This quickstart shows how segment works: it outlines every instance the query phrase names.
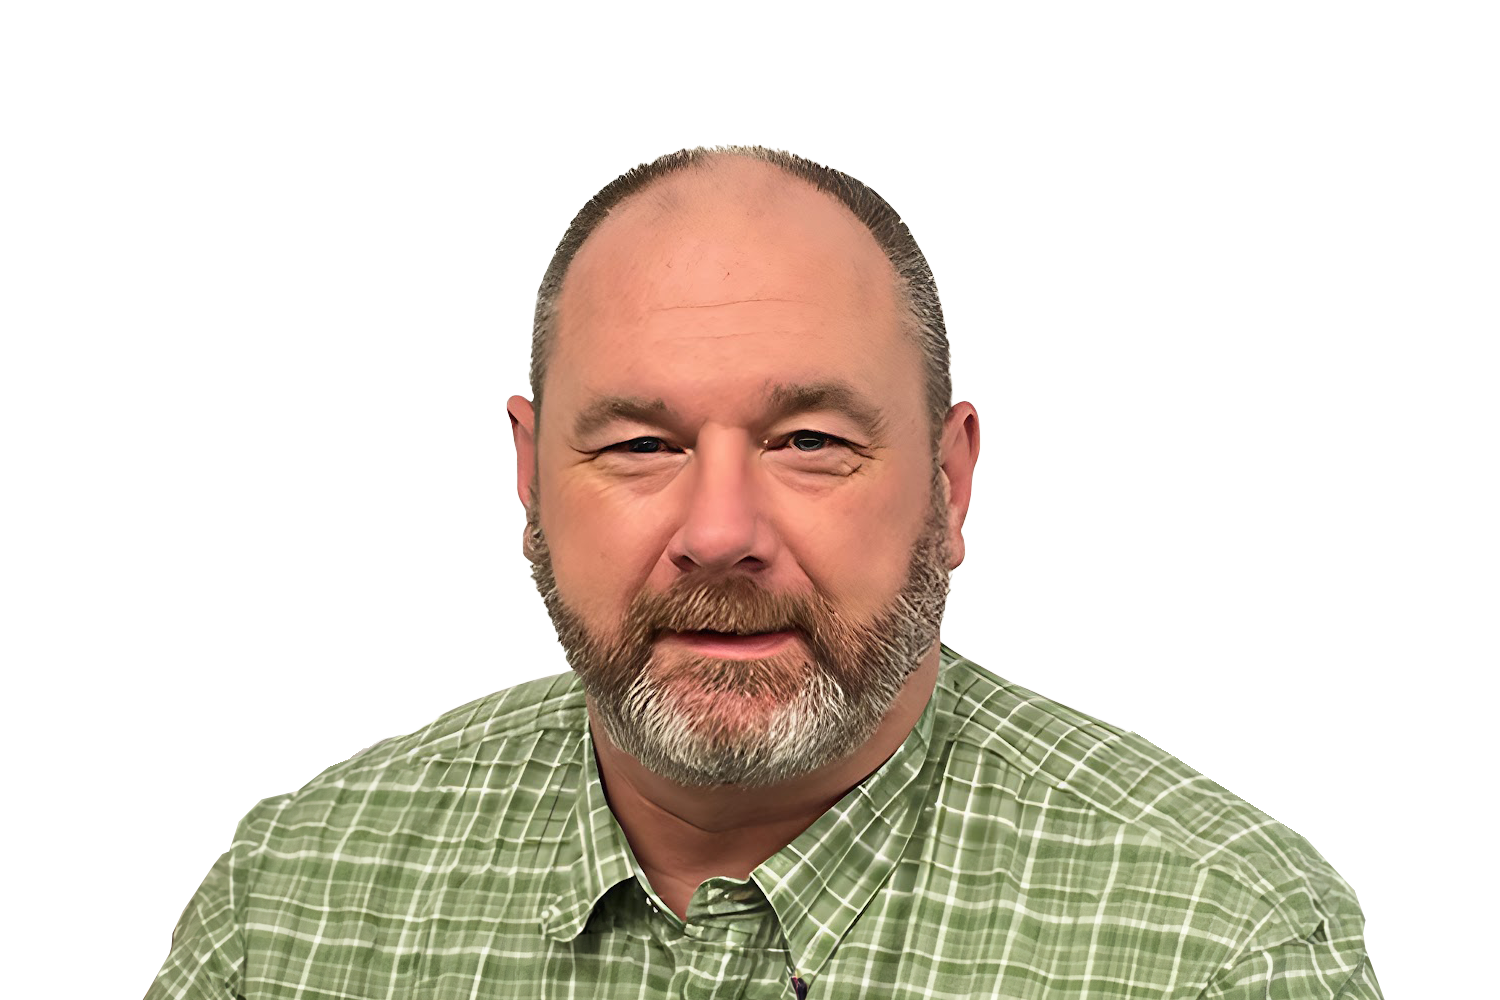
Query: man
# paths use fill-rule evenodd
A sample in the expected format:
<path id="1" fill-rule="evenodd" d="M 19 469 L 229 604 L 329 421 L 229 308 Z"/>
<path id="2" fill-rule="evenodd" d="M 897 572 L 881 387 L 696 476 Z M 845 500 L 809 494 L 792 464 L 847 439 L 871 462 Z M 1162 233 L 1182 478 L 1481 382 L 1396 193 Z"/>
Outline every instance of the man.
<path id="1" fill-rule="evenodd" d="M 937 642 L 949 571 L 958 565 L 980 435 L 974 407 L 950 402 L 947 343 L 935 287 L 920 251 L 892 209 L 857 180 L 783 153 L 740 148 L 676 153 L 620 177 L 583 208 L 561 243 L 538 296 L 529 400 L 509 400 L 527 556 L 573 672 L 501 691 L 329 770 L 299 792 L 260 803 L 185 912 L 150 997 L 1379 997 L 1353 892 L 1303 839 L 1144 741 L 997 679 Z"/>

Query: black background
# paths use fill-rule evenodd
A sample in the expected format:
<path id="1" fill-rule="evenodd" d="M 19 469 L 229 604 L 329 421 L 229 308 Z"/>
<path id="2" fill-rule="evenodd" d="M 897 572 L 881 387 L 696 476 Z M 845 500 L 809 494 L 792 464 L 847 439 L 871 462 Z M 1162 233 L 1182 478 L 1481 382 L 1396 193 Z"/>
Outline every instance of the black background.
<path id="1" fill-rule="evenodd" d="M 791 148 L 859 176 L 901 210 L 933 264 L 948 310 L 958 397 L 977 404 L 984 434 L 964 567 L 957 572 L 944 640 L 999 674 L 1138 733 L 1304 835 L 1353 883 L 1378 930 L 1386 914 L 1376 857 L 1390 790 L 1372 752 L 1387 710 L 1369 663 L 1386 623 L 1366 608 L 1378 566 L 1360 497 L 1375 485 L 1356 426 L 1359 356 L 1337 323 L 1337 222 L 1286 147 L 1250 147 L 1185 117 L 1148 123 L 1123 112 L 940 134 L 889 129 L 852 142 L 827 127 L 760 127 L 741 134 L 681 129 L 603 141 L 592 126 L 535 139 L 526 120 L 483 121 L 406 111 L 397 122 L 311 116 L 191 179 L 167 225 L 179 242 L 168 331 L 138 345 L 146 373 L 130 403 L 132 458 L 120 469 L 104 586 L 127 596 L 114 633 L 153 664 L 136 683 L 150 703 L 138 746 L 154 764 L 153 909 L 137 926 L 152 968 L 166 955 L 172 923 L 251 805 L 478 695 L 563 666 L 523 562 L 504 396 L 525 391 L 531 297 L 557 239 L 583 200 L 630 164 L 685 143 L 751 140 Z"/>

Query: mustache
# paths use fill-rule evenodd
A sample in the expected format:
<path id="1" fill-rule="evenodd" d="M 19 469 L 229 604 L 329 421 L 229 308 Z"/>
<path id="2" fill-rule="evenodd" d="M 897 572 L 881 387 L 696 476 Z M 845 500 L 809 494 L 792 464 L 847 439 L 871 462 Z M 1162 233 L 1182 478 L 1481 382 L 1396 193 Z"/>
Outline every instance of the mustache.
<path id="1" fill-rule="evenodd" d="M 625 615 L 626 630 L 644 638 L 652 638 L 664 631 L 689 632 L 699 631 L 746 634 L 799 630 L 814 638 L 822 636 L 836 615 L 826 600 L 816 593 L 805 594 L 768 591 L 749 577 L 735 576 L 704 580 L 682 580 L 660 593 L 641 593 L 632 602 Z"/>

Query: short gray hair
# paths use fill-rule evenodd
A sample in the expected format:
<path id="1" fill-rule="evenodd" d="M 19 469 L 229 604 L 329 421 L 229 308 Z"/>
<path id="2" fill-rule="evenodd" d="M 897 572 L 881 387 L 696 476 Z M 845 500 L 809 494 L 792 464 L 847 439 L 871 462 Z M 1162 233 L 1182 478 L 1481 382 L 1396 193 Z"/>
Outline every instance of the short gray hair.
<path id="1" fill-rule="evenodd" d="M 921 250 L 896 211 L 875 191 L 849 175 L 789 153 L 753 145 L 683 149 L 632 169 L 605 186 L 574 217 L 551 259 L 538 292 L 534 318 L 530 382 L 539 415 L 544 381 L 555 338 L 557 303 L 568 270 L 579 249 L 615 206 L 668 175 L 727 156 L 743 157 L 771 164 L 837 198 L 871 233 L 895 269 L 899 291 L 909 310 L 909 330 L 917 342 L 923 361 L 926 404 L 935 442 L 951 403 L 950 357 L 944 319 L 934 278 Z"/>

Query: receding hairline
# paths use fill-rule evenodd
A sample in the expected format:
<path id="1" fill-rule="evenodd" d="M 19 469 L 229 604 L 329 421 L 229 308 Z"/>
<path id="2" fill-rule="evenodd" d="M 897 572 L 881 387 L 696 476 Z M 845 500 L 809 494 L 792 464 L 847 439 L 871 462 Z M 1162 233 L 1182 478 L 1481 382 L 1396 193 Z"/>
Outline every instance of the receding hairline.
<path id="1" fill-rule="evenodd" d="M 904 300 L 904 279 L 865 222 L 835 194 L 778 163 L 734 151 L 714 150 L 662 174 L 655 175 L 611 205 L 573 250 L 555 291 L 559 302 L 573 285 L 567 280 L 598 235 L 620 225 L 635 225 L 647 230 L 661 226 L 688 225 L 691 220 L 746 208 L 757 213 L 771 213 L 792 206 L 809 194 L 827 206 L 871 252 L 869 262 L 879 269 L 879 279 L 890 282 L 899 308 Z"/>
<path id="2" fill-rule="evenodd" d="M 578 213 L 558 249 L 562 267 L 556 255 L 539 291 L 536 333 L 541 334 L 545 326 L 545 344 L 534 343 L 532 390 L 539 412 L 542 398 L 542 373 L 537 370 L 537 347 L 543 348 L 543 361 L 549 361 L 556 348 L 560 308 L 575 265 L 598 235 L 621 222 L 639 222 L 638 213 L 647 213 L 646 220 L 680 217 L 713 199 L 713 191 L 704 193 L 703 182 L 719 175 L 742 181 L 747 173 L 733 174 L 735 167 L 747 167 L 749 176 L 761 178 L 759 191 L 779 200 L 787 198 L 789 192 L 811 193 L 828 205 L 875 251 L 882 263 L 881 280 L 889 280 L 898 310 L 899 332 L 909 334 L 919 322 L 906 279 L 868 222 L 846 200 L 809 172 L 816 171 L 852 182 L 853 188 L 885 204 L 876 193 L 847 175 L 788 153 L 757 146 L 717 146 L 681 150 L 627 171 L 596 194 Z M 744 183 L 734 183 L 721 189 L 743 197 Z M 569 242 L 581 225 L 585 227 L 571 247 Z"/>
<path id="3" fill-rule="evenodd" d="M 622 215 L 654 211 L 657 219 L 680 215 L 712 200 L 722 191 L 729 201 L 750 194 L 756 204 L 769 206 L 786 201 L 792 193 L 812 194 L 832 206 L 849 225 L 865 235 L 879 250 L 879 245 L 870 230 L 838 196 L 778 161 L 751 154 L 739 146 L 709 150 L 673 169 L 644 175 L 641 181 L 609 205 L 574 252 L 575 258 L 600 230 L 607 228 Z M 717 177 L 730 182 L 714 186 Z"/>

